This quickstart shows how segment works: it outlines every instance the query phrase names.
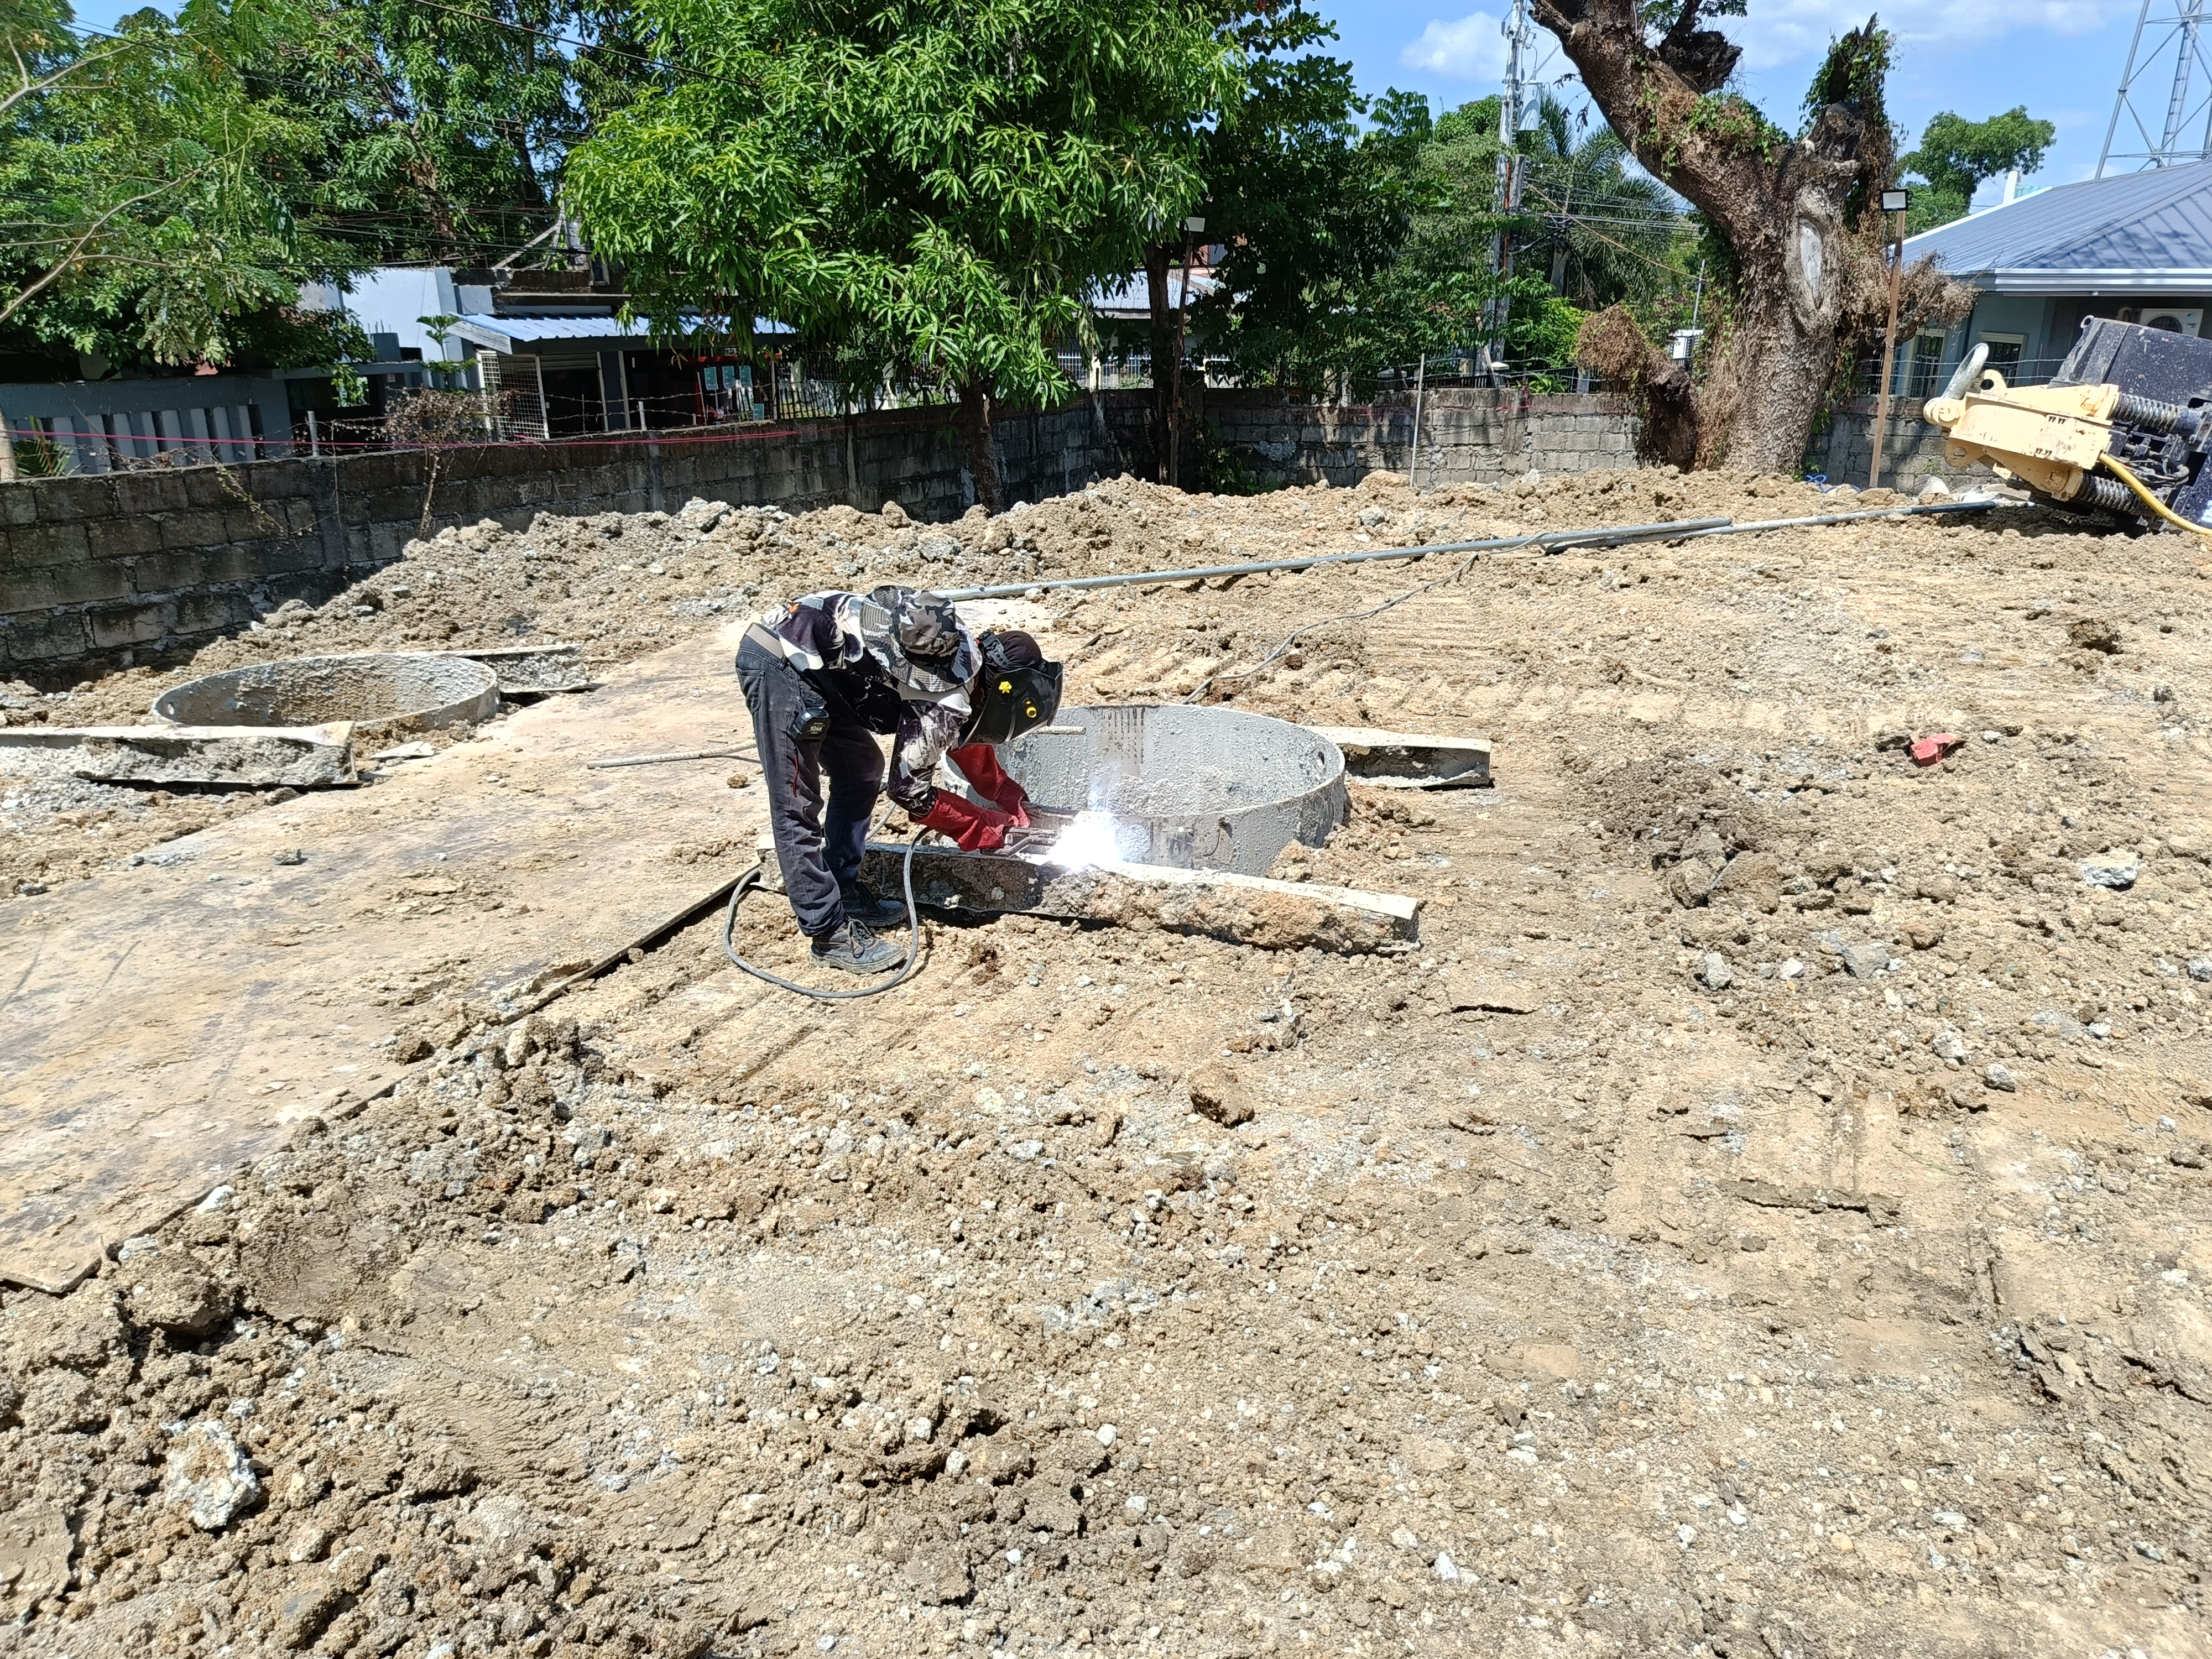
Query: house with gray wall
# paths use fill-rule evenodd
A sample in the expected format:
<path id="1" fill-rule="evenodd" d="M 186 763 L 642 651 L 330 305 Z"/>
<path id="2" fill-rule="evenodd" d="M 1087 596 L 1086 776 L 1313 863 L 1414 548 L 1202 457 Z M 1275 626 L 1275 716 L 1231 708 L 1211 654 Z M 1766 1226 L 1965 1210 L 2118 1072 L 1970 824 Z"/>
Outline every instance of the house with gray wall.
<path id="1" fill-rule="evenodd" d="M 1907 262 L 1930 256 L 1978 296 L 1971 316 L 1944 334 L 1931 333 L 1901 343 L 1894 385 L 1906 397 L 1930 396 L 1963 356 L 1978 343 L 1990 347 L 1989 363 L 2017 384 L 2049 380 L 2070 349 L 2085 318 L 2102 317 L 2204 336 L 2212 316 L 2212 161 L 2061 185 L 1984 210 L 1906 240 Z"/>

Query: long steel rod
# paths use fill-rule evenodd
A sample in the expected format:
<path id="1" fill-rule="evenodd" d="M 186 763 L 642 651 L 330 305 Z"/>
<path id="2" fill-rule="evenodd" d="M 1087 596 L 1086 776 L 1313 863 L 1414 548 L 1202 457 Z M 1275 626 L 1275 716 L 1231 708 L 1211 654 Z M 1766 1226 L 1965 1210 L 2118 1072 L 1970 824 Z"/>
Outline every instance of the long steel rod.
<path id="1" fill-rule="evenodd" d="M 1127 586 L 1159 586 L 1206 579 L 1310 569 L 1318 567 L 1375 561 L 1419 559 L 1435 554 L 1504 551 L 1535 547 L 1553 552 L 1574 546 L 1609 546 L 1633 541 L 1686 539 L 1709 535 L 1752 532 L 1847 522 L 1854 520 L 1984 510 L 1996 502 L 1954 501 L 1908 506 L 1741 524 L 1724 517 L 1688 520 L 1659 524 L 1533 533 L 1526 536 L 1401 548 L 1366 550 L 1299 558 L 939 590 L 942 598 L 955 601 L 1019 597 L 1033 592 L 1086 590 Z"/>
<path id="2" fill-rule="evenodd" d="M 1761 532 L 1792 528 L 1822 526 L 1871 519 L 1986 511 L 2003 503 L 1995 501 L 1917 503 L 1894 507 L 1856 510 L 1851 512 L 1744 523 L 1733 523 L 1693 532 L 1683 539 L 1707 537 Z"/>
<path id="3" fill-rule="evenodd" d="M 1677 537 L 1693 530 L 1718 527 L 1733 522 L 1726 518 L 1709 518 L 1613 529 L 1549 532 L 1459 543 L 1367 550 L 1280 560 L 964 588 L 939 590 L 941 597 L 956 601 L 1021 595 L 1034 590 L 1090 589 L 1133 585 L 1152 586 L 1206 579 L 1382 560 L 1419 559 L 1431 555 L 1500 550 L 1601 538 L 1607 542 Z"/>
<path id="4" fill-rule="evenodd" d="M 750 752 L 726 747 L 599 759 L 586 762 L 586 769 L 602 769 L 720 758 L 752 759 Z"/>

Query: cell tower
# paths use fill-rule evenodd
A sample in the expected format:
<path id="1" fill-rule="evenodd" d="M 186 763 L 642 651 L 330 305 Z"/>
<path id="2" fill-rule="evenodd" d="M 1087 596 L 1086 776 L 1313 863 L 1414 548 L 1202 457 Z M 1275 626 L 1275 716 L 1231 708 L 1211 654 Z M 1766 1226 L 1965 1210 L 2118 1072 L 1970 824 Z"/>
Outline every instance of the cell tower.
<path id="1" fill-rule="evenodd" d="M 1534 69 L 1536 27 L 1527 0 L 1515 0 L 1510 15 L 1500 25 L 1507 44 L 1507 60 L 1503 81 L 1499 131 L 1500 154 L 1498 161 L 1494 208 L 1502 214 L 1519 206 L 1519 170 L 1514 161 L 1516 133 L 1534 126 L 1540 106 L 1530 79 Z"/>
<path id="2" fill-rule="evenodd" d="M 2212 157 L 2212 57 L 2207 56 L 2206 0 L 2144 0 L 2096 172 L 2136 170 L 2185 164 Z"/>

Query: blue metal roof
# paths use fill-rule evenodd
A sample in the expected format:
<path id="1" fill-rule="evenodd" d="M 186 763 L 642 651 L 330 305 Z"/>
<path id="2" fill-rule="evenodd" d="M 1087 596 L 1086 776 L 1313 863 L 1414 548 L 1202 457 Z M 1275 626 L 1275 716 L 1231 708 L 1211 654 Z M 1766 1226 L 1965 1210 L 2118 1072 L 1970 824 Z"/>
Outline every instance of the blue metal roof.
<path id="1" fill-rule="evenodd" d="M 525 317 L 473 314 L 460 316 L 453 325 L 453 332 L 482 348 L 512 354 L 519 346 L 553 341 L 614 343 L 650 340 L 653 333 L 644 319 L 625 323 L 615 315 Z M 758 334 L 790 335 L 795 331 L 788 325 L 764 318 L 754 319 L 754 330 Z M 687 319 L 687 332 L 696 331 L 702 319 L 696 316 Z"/>
<path id="2" fill-rule="evenodd" d="M 1949 273 L 1985 291 L 2032 294 L 2156 293 L 2196 294 L 2212 291 L 2212 161 L 2057 185 L 1906 240 L 1907 260 L 1933 254 Z"/>

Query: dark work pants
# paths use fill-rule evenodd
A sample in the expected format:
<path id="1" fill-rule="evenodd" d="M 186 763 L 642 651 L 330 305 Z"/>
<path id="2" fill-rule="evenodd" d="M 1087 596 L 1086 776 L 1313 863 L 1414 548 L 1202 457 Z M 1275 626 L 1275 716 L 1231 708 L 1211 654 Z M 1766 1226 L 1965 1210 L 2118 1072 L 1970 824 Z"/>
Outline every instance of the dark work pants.
<path id="1" fill-rule="evenodd" d="M 858 877 L 872 811 L 882 786 L 885 764 L 877 739 L 826 676 L 805 676 L 783 656 L 746 638 L 740 646 L 735 667 L 750 714 L 769 799 L 770 825 L 786 891 L 802 932 L 817 939 L 834 932 L 845 920 L 838 884 Z M 817 742 L 797 739 L 791 732 L 809 685 L 830 708 L 830 729 Z M 829 780 L 826 817 L 823 787 L 824 773 Z"/>

